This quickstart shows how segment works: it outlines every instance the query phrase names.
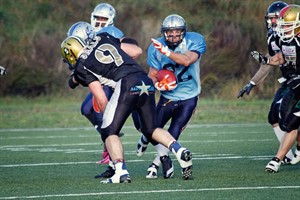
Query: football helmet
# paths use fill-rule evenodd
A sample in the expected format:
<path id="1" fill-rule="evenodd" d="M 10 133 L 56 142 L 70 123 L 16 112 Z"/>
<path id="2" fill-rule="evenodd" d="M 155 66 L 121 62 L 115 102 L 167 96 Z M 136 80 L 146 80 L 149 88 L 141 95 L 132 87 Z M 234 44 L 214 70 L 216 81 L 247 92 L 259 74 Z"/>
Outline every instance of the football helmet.
<path id="1" fill-rule="evenodd" d="M 89 23 L 85 22 L 78 22 L 74 24 L 70 27 L 70 28 L 67 33 L 67 36 L 76 36 L 80 38 L 86 42 L 84 43 L 90 44 L 94 39 L 96 35 L 95 31 L 94 31 L 92 26 Z"/>
<path id="2" fill-rule="evenodd" d="M 107 3 L 101 3 L 97 5 L 94 10 L 91 14 L 91 24 L 94 28 L 97 33 L 101 28 L 113 25 L 114 23 L 114 19 L 116 15 L 116 11 L 115 11 L 114 7 Z M 107 20 L 100 20 L 97 18 L 107 18 Z"/>
<path id="3" fill-rule="evenodd" d="M 277 1 L 269 5 L 269 6 L 266 13 L 265 18 L 265 23 L 267 30 L 268 30 L 272 29 L 274 32 L 277 25 L 277 20 L 279 18 L 279 14 L 282 8 L 283 8 L 289 4 L 286 3 L 281 1 Z M 272 21 L 272 17 L 273 18 L 277 19 L 275 21 Z"/>
<path id="4" fill-rule="evenodd" d="M 162 33 L 164 38 L 167 45 L 170 49 L 174 49 L 181 43 L 185 36 L 187 31 L 187 26 L 185 20 L 180 16 L 176 14 L 172 14 L 172 15 L 167 16 L 164 20 L 161 26 L 161 33 Z M 171 30 L 181 30 L 180 36 L 180 40 L 178 41 L 173 41 L 171 37 L 170 39 L 171 36 L 166 33 Z M 175 37 L 179 35 L 173 35 L 172 37 Z"/>
<path id="5" fill-rule="evenodd" d="M 289 42 L 296 36 L 300 33 L 300 17 L 299 19 L 300 11 L 300 6 L 298 5 L 293 4 L 285 7 L 280 11 L 278 22 L 278 28 L 277 33 L 282 41 L 285 42 Z"/>
<path id="6" fill-rule="evenodd" d="M 74 36 L 68 36 L 61 44 L 61 55 L 63 59 L 64 62 L 68 64 L 70 70 L 73 70 L 76 63 L 83 49 L 86 44 L 85 43 L 81 38 Z"/>

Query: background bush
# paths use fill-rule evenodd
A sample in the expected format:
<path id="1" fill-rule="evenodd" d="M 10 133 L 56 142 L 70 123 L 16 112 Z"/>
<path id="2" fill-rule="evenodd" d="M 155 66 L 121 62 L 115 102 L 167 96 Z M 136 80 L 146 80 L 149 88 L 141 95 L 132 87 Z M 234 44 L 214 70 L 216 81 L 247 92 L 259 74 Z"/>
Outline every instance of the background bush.
<path id="1" fill-rule="evenodd" d="M 249 80 L 259 67 L 250 56 L 250 50 L 258 50 L 264 53 L 267 51 L 266 44 L 266 31 L 264 23 L 264 16 L 269 5 L 274 1 L 266 0 L 146 0 L 111 0 L 107 2 L 113 5 L 117 12 L 115 25 L 123 31 L 126 36 L 136 38 L 145 53 L 138 60 L 147 71 L 146 52 L 150 42 L 150 38 L 160 36 L 160 26 L 164 18 L 170 14 L 177 13 L 184 17 L 187 22 L 189 31 L 194 31 L 203 34 L 207 42 L 207 53 L 202 57 L 201 69 L 202 87 L 202 96 L 209 97 L 236 98 L 238 92 Z M 0 77 L 0 96 L 15 95 L 29 96 L 50 95 L 68 95 L 73 92 L 67 87 L 67 79 L 70 73 L 60 57 L 60 44 L 66 36 L 66 32 L 72 24 L 78 21 L 85 21 L 90 22 L 90 16 L 95 6 L 102 2 L 98 0 L 83 1 L 79 0 L 0 0 L 0 65 L 6 66 L 8 73 L 6 77 Z M 278 85 L 276 80 L 280 75 L 279 69 L 274 69 L 265 83 L 255 88 L 252 97 L 267 98 L 272 97 Z M 297 0 L 291 0 L 286 3 L 297 3 Z M 87 91 L 82 88 L 76 91 Z"/>

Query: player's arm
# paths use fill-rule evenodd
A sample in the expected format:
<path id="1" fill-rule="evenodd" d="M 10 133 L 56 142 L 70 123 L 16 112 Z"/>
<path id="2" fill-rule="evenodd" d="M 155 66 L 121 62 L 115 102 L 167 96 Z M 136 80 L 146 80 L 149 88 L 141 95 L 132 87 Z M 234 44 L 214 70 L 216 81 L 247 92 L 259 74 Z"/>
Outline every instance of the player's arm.
<path id="1" fill-rule="evenodd" d="M 159 81 L 157 79 L 158 70 L 156 68 L 150 67 L 149 70 L 148 74 L 149 78 L 151 78 L 154 84 Z"/>
<path id="2" fill-rule="evenodd" d="M 256 51 L 252 51 L 251 54 L 255 60 L 262 64 L 266 64 L 276 66 L 284 64 L 285 62 L 283 55 L 281 52 L 277 53 L 273 56 L 269 57 L 265 56 L 260 53 Z"/>
<path id="3" fill-rule="evenodd" d="M 269 63 L 267 64 L 272 65 L 281 65 L 285 63 L 285 60 L 282 53 L 280 53 L 282 52 L 278 53 L 271 57 L 269 57 Z"/>
<path id="4" fill-rule="evenodd" d="M 163 54 L 170 58 L 171 59 L 178 64 L 188 67 L 189 66 L 193 63 L 196 62 L 200 55 L 201 54 L 194 51 L 189 51 L 189 50 L 184 53 L 178 53 L 171 51 L 170 51 L 168 47 L 163 45 L 157 40 L 152 38 L 153 46 Z"/>
<path id="5" fill-rule="evenodd" d="M 108 101 L 104 91 L 100 82 L 98 81 L 94 81 L 90 83 L 89 82 L 88 86 L 94 97 L 97 103 L 100 110 L 100 112 L 104 112 L 106 106 Z"/>
<path id="6" fill-rule="evenodd" d="M 138 45 L 138 44 L 135 39 L 129 38 L 122 38 L 121 41 L 121 49 L 131 57 L 134 59 L 136 59 L 142 54 L 142 50 Z"/>
<path id="7" fill-rule="evenodd" d="M 192 51 L 188 51 L 184 53 L 178 53 L 171 51 L 169 58 L 171 59 L 178 64 L 182 65 L 187 67 L 196 62 L 199 57 L 199 56 L 196 52 Z"/>

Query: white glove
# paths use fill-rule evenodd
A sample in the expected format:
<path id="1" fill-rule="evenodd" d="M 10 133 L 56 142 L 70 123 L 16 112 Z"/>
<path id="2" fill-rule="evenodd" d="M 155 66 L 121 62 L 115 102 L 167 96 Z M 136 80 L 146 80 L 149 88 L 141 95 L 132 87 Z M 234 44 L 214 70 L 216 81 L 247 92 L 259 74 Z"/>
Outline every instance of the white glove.
<path id="1" fill-rule="evenodd" d="M 253 58 L 257 61 L 262 64 L 267 64 L 269 63 L 269 59 L 268 58 L 264 56 L 260 53 L 256 51 L 252 51 L 251 54 Z"/>
<path id="2" fill-rule="evenodd" d="M 168 84 L 167 79 L 169 76 L 170 75 L 166 75 L 160 82 L 156 82 L 155 84 L 155 88 L 160 91 L 167 91 L 174 90 L 177 86 L 177 85 L 176 81 L 170 82 Z"/>
<path id="3" fill-rule="evenodd" d="M 7 73 L 5 68 L 2 66 L 0 66 L 0 75 L 6 75 L 6 73 Z"/>
<path id="4" fill-rule="evenodd" d="M 152 38 L 153 39 L 151 39 L 155 48 L 160 51 L 160 52 L 168 57 L 169 57 L 171 52 L 167 46 L 163 46 L 160 42 Z"/>

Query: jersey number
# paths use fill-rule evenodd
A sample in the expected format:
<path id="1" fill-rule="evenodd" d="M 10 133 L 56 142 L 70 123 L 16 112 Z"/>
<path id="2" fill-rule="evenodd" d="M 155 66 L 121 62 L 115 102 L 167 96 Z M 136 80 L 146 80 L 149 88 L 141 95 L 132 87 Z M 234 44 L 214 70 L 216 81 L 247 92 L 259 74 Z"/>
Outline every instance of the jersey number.
<path id="1" fill-rule="evenodd" d="M 104 64 L 109 64 L 113 62 L 115 62 L 116 65 L 119 66 L 124 62 L 122 58 L 122 57 L 114 46 L 109 44 L 102 44 L 96 49 L 95 54 L 96 59 L 100 62 Z"/>
<path id="2" fill-rule="evenodd" d="M 192 76 L 190 75 L 186 76 L 188 77 L 183 77 L 184 73 L 187 72 L 188 68 L 189 67 L 184 67 L 184 68 L 179 74 L 178 72 L 177 79 L 178 83 L 180 82 L 184 82 L 192 79 Z M 165 69 L 170 70 L 174 72 L 175 70 L 176 67 L 177 69 L 180 65 L 176 63 L 175 65 L 170 63 L 165 65 L 164 65 L 163 69 Z"/>

